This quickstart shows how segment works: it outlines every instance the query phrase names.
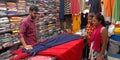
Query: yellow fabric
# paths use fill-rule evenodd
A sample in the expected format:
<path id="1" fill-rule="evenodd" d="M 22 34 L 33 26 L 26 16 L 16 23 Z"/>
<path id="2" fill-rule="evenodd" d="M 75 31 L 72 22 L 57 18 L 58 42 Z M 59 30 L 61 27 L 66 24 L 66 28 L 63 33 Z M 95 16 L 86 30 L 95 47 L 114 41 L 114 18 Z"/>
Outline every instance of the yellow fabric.
<path id="1" fill-rule="evenodd" d="M 120 34 L 120 27 L 115 27 L 114 32 L 114 34 Z"/>
<path id="2" fill-rule="evenodd" d="M 80 30 L 81 18 L 81 16 L 79 15 L 72 15 L 72 22 L 73 20 L 72 25 L 72 33 L 75 33 Z"/>

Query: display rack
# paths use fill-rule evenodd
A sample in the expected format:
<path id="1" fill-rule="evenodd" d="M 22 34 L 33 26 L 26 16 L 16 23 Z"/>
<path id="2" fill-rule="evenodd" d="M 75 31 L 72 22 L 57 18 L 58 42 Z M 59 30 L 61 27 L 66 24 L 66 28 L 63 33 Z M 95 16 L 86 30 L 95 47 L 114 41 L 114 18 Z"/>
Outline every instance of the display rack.
<path id="1" fill-rule="evenodd" d="M 7 25 L 6 23 L 2 23 L 2 25 L 0 25 L 1 26 L 0 29 L 1 33 L 0 33 L 1 35 L 0 36 L 5 36 L 3 35 L 9 34 L 2 31 L 5 30 L 9 30 L 12 31 L 12 35 L 11 33 L 10 36 L 7 37 L 12 39 L 7 39 L 12 41 L 12 44 L 10 45 L 9 43 L 10 47 L 12 45 L 13 45 L 20 42 L 18 38 L 18 33 L 19 29 L 18 29 L 20 21 L 21 20 L 26 16 L 27 16 L 29 11 L 28 11 L 30 6 L 33 5 L 35 5 L 39 7 L 39 12 L 42 16 L 39 17 L 36 22 L 37 32 L 38 41 L 48 39 L 46 38 L 50 38 L 59 34 L 60 33 L 60 29 L 59 14 L 59 2 L 52 0 L 51 1 L 47 0 L 0 0 L 0 3 L 3 3 L 3 5 L 1 5 L 0 4 L 0 8 L 1 10 L 1 6 L 2 6 L 6 7 L 6 11 L 4 8 L 4 11 L 2 11 L 0 10 L 1 12 L 4 12 L 4 15 L 1 15 L 0 13 L 0 19 L 4 17 L 8 19 Z M 6 48 L 4 47 L 3 51 L 5 48 L 6 50 L 9 46 L 6 46 Z M 6 28 L 2 28 L 4 27 L 7 26 L 7 29 Z M 1 40 L 3 37 L 0 37 Z M 4 37 L 6 40 L 7 38 Z M 1 44 L 3 44 L 2 42 Z"/>

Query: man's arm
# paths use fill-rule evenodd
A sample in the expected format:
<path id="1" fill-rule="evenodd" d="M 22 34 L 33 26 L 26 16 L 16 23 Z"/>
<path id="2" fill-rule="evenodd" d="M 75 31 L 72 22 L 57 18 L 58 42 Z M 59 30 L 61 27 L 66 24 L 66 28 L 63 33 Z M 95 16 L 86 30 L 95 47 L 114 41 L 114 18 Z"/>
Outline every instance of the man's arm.
<path id="1" fill-rule="evenodd" d="M 25 42 L 24 38 L 22 36 L 19 38 L 21 42 L 24 47 L 27 45 Z"/>
<path id="2" fill-rule="evenodd" d="M 24 38 L 23 38 L 21 35 L 20 40 L 22 44 L 25 49 L 32 49 L 32 46 L 31 45 L 27 45 L 25 42 Z"/>
<path id="3" fill-rule="evenodd" d="M 20 24 L 18 36 L 20 40 L 20 41 L 22 44 L 24 48 L 28 49 L 32 49 L 32 46 L 31 45 L 27 45 L 24 39 L 24 37 L 23 37 L 26 32 L 27 27 L 27 23 L 25 22 L 21 22 Z"/>

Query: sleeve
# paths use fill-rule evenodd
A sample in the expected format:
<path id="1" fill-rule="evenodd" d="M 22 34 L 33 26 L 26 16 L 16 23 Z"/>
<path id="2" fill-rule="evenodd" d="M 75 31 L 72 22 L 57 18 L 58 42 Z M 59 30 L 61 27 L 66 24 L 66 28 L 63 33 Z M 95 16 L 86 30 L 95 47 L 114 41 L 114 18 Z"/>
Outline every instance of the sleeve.
<path id="1" fill-rule="evenodd" d="M 18 36 L 19 38 L 23 36 L 25 33 L 27 28 L 27 24 L 24 20 L 23 22 L 21 21 L 19 28 Z"/>

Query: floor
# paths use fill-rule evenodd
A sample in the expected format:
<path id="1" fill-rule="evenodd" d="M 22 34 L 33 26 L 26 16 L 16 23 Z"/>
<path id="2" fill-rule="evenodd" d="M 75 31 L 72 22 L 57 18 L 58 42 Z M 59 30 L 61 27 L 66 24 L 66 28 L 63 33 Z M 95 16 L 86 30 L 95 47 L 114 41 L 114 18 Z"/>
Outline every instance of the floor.
<path id="1" fill-rule="evenodd" d="M 120 60 L 120 54 L 113 54 L 108 52 L 107 54 L 108 56 L 108 60 Z"/>

